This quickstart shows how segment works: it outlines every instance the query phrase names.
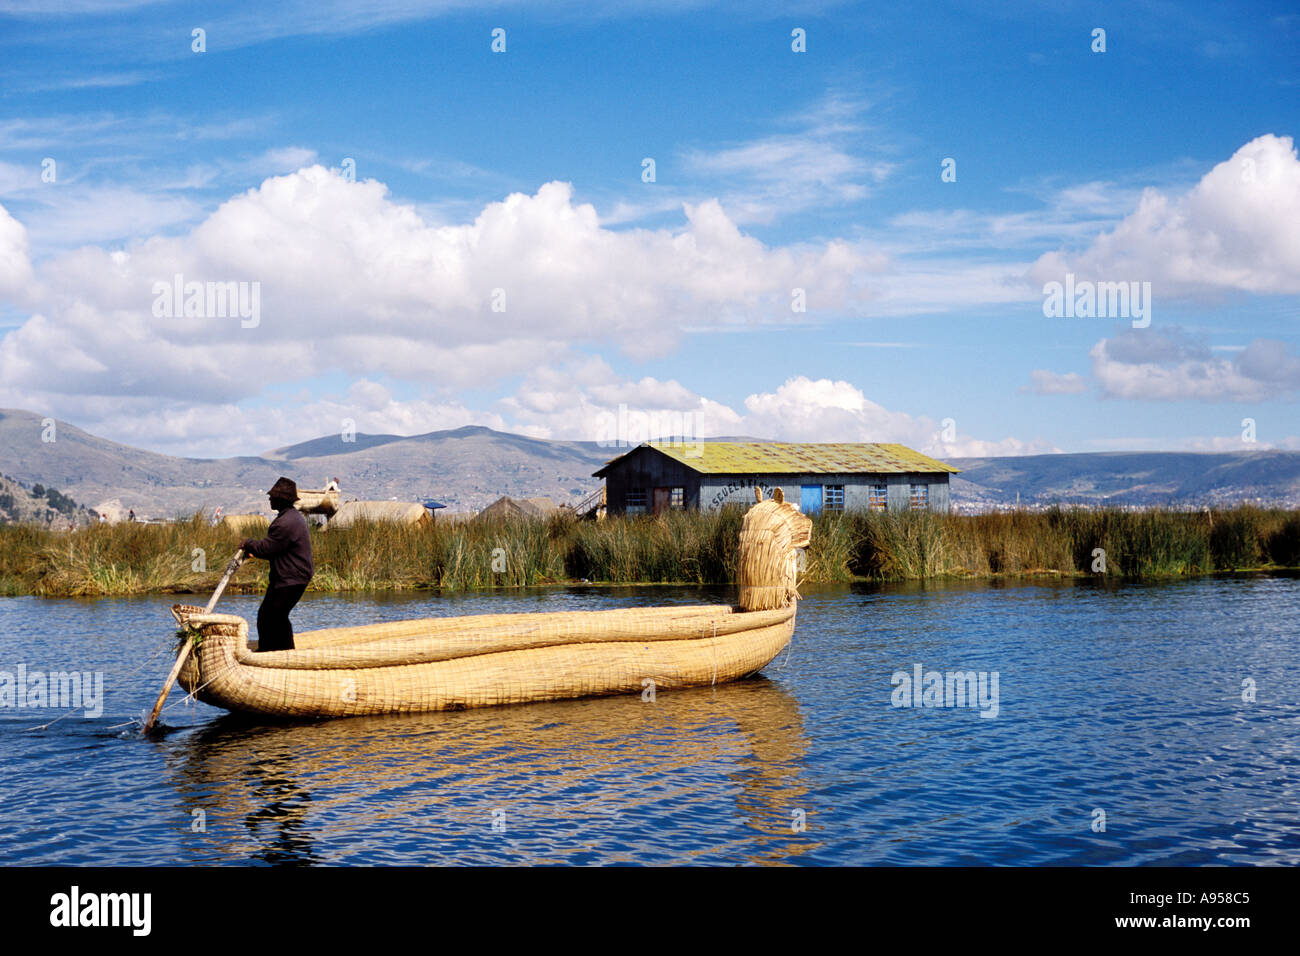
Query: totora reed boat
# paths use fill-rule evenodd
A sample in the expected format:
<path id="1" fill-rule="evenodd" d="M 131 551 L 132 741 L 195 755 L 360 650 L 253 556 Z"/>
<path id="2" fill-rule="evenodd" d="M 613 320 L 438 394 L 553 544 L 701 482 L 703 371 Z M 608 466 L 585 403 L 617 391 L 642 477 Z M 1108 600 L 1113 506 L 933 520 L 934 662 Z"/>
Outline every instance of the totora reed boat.
<path id="1" fill-rule="evenodd" d="M 240 617 L 177 604 L 171 611 L 195 646 L 179 672 L 179 684 L 200 701 L 229 710 L 272 717 L 329 717 L 438 711 L 715 684 L 754 674 L 773 660 L 789 643 L 795 626 L 798 549 L 808 546 L 812 522 L 776 491 L 747 510 L 740 535 L 737 569 L 738 605 L 633 608 L 602 611 L 501 614 L 423 619 L 296 633 L 294 650 L 257 653 L 249 646 L 247 621 Z"/>

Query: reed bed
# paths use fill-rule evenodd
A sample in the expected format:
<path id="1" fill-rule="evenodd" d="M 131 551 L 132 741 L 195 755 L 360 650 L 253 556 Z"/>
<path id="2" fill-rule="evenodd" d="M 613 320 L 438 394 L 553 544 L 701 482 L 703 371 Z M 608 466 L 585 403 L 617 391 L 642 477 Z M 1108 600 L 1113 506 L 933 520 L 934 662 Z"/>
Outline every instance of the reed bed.
<path id="1" fill-rule="evenodd" d="M 1099 574 L 1131 578 L 1179 576 L 1224 571 L 1300 566 L 1300 512 L 1246 506 L 1201 512 L 1057 509 L 967 516 L 920 513 L 858 513 L 818 515 L 801 565 L 800 580 L 813 584 L 861 580 L 917 580 L 950 577 Z M 742 512 L 726 510 L 713 513 L 680 512 L 591 522 L 568 518 L 412 526 L 367 522 L 312 535 L 316 573 L 313 590 L 482 589 L 572 582 L 734 584 Z M 21 524 L 0 526 L 0 595 L 81 596 L 203 592 L 212 588 L 242 536 L 197 517 L 162 525 L 121 523 L 61 531 Z M 229 585 L 233 591 L 262 590 L 267 584 L 267 563 L 250 560 Z"/>

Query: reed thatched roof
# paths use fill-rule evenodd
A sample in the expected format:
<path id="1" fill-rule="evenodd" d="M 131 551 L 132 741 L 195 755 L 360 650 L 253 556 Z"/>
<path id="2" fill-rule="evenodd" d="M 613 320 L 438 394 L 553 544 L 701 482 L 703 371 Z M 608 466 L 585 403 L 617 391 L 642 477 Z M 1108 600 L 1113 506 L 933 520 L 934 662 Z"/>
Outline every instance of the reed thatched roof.
<path id="1" fill-rule="evenodd" d="M 314 489 L 298 489 L 299 496 L 293 507 L 306 514 L 321 514 L 329 516 L 335 514 L 338 508 L 340 499 L 338 490 Z"/>
<path id="2" fill-rule="evenodd" d="M 487 506 L 478 513 L 477 518 L 485 520 L 534 519 L 545 519 L 555 512 L 558 508 L 551 499 L 543 497 L 517 499 L 502 495 L 498 500 Z"/>
<path id="3" fill-rule="evenodd" d="M 346 528 L 358 521 L 385 522 L 404 524 L 426 523 L 432 520 L 423 504 L 412 502 L 377 501 L 350 501 L 341 505 L 329 521 L 328 528 Z"/>

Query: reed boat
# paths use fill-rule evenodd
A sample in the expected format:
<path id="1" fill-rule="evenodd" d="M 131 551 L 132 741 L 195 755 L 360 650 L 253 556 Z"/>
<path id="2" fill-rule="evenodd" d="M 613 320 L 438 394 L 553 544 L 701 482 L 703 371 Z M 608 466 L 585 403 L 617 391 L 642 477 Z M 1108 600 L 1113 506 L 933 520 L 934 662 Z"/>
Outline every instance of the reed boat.
<path id="1" fill-rule="evenodd" d="M 768 500 L 758 500 L 745 514 L 738 542 L 738 604 L 538 613 L 496 614 L 412 620 L 295 633 L 294 650 L 259 653 L 249 641 L 248 621 L 241 617 L 178 604 L 171 610 L 193 648 L 177 676 L 182 687 L 200 701 L 229 710 L 271 717 L 332 717 L 440 711 L 717 684 L 757 673 L 791 642 L 797 614 L 797 551 L 810 543 L 811 521 L 776 490 Z"/>
<path id="2" fill-rule="evenodd" d="M 337 511 L 340 505 L 339 491 L 335 489 L 298 489 L 298 497 L 293 506 L 301 512 L 308 514 L 322 514 L 330 517 Z"/>

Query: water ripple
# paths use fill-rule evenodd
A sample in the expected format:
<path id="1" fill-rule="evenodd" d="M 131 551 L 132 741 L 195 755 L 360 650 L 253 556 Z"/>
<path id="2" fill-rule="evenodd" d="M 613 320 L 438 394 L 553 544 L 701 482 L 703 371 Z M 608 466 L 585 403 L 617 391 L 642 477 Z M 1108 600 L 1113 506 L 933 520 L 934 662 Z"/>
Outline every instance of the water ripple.
<path id="1" fill-rule="evenodd" d="M 152 702 L 167 659 L 141 666 L 171 641 L 165 600 L 0 600 L 0 669 L 102 671 L 104 711 L 96 717 L 39 709 L 0 709 L 0 734 L 8 741 L 0 787 L 0 861 L 45 864 L 700 864 L 1293 865 L 1300 861 L 1296 611 L 1300 608 L 1300 579 L 1244 577 L 1102 587 L 1088 583 L 827 588 L 806 595 L 792 649 L 757 679 L 659 695 L 652 705 L 637 695 L 455 713 L 266 725 L 173 698 L 164 718 L 169 733 L 146 741 L 134 725 Z M 299 628 L 435 615 L 727 601 L 727 592 L 695 588 L 579 588 L 506 594 L 309 596 L 295 614 Z M 998 672 L 998 714 L 986 719 L 976 707 L 894 707 L 892 676 L 922 670 Z M 253 616 L 258 598 L 231 595 L 222 610 Z"/>

